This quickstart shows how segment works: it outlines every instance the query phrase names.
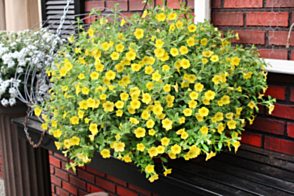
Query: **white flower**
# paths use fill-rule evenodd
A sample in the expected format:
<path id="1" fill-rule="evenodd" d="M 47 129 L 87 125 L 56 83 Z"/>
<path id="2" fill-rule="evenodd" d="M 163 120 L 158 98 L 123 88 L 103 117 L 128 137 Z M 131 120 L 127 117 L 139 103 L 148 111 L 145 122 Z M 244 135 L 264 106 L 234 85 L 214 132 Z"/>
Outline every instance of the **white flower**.
<path id="1" fill-rule="evenodd" d="M 16 104 L 16 99 L 14 98 L 10 98 L 9 101 L 10 106 L 12 106 Z"/>
<path id="2" fill-rule="evenodd" d="M 12 59 L 11 61 L 8 62 L 8 68 L 10 68 L 14 67 L 15 63 Z"/>
<path id="3" fill-rule="evenodd" d="M 9 101 L 7 99 L 3 98 L 1 101 L 1 103 L 5 108 L 9 103 Z"/>

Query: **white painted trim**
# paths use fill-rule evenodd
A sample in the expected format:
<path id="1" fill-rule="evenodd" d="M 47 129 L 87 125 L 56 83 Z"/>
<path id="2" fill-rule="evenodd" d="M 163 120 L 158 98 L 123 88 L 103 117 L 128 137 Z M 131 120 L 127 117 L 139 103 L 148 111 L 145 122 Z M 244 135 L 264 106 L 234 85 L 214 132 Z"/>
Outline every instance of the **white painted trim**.
<path id="1" fill-rule="evenodd" d="M 294 76 L 294 61 L 290 60 L 280 60 L 270 59 L 266 59 L 264 60 L 272 66 L 265 67 L 268 72 L 278 73 L 289 74 L 293 74 Z M 195 23 L 202 22 L 206 19 L 206 20 L 210 20 L 211 18 L 211 0 L 194 0 L 194 5 Z"/>
<path id="2" fill-rule="evenodd" d="M 272 66 L 265 67 L 268 72 L 278 73 L 289 74 L 293 74 L 294 76 L 294 61 L 290 60 L 282 60 L 270 59 L 266 59 L 264 60 Z"/>
<path id="3" fill-rule="evenodd" d="M 205 18 L 206 20 L 210 20 L 211 16 L 211 0 L 195 0 L 194 3 L 194 11 L 195 17 L 194 22 L 196 23 L 200 22 L 204 22 Z"/>

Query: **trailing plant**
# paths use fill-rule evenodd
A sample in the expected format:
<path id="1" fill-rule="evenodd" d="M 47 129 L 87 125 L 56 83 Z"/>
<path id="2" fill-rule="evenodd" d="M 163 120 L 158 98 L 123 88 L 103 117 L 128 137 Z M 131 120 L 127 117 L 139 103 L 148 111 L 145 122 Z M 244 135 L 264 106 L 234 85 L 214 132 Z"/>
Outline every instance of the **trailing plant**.
<path id="1" fill-rule="evenodd" d="M 225 147 L 237 149 L 240 145 L 241 134 L 247 121 L 252 123 L 259 105 L 263 105 L 269 108 L 270 113 L 274 109 L 272 97 L 263 98 L 263 94 L 267 89 L 265 63 L 263 59 L 259 59 L 255 48 L 244 48 L 239 45 L 232 45 L 231 39 L 239 37 L 232 32 L 221 32 L 207 21 L 202 23 L 194 24 L 192 14 L 186 14 L 188 10 L 182 6 L 177 10 L 159 6 L 145 10 L 142 16 L 135 14 L 128 20 L 123 19 L 114 9 L 114 17 L 106 18 L 102 16 L 87 29 L 80 28 L 83 32 L 76 37 L 72 35 L 56 60 L 56 68 L 48 68 L 48 73 L 54 85 L 52 89 L 50 99 L 44 103 L 44 109 L 48 115 L 42 114 L 45 121 L 43 129 L 49 128 L 52 135 L 57 138 L 56 147 L 61 150 L 73 160 L 68 167 L 82 166 L 90 162 L 97 150 L 103 158 L 113 157 L 129 163 L 133 162 L 144 172 L 151 182 L 158 179 L 158 173 L 154 167 L 154 159 L 158 158 L 167 163 L 167 156 L 171 159 L 183 158 L 187 160 L 193 159 L 202 154 L 206 155 L 206 161 L 221 151 Z M 164 175 L 170 174 L 172 170 L 163 165 Z M 41 115 L 43 109 L 36 106 L 35 115 Z"/>

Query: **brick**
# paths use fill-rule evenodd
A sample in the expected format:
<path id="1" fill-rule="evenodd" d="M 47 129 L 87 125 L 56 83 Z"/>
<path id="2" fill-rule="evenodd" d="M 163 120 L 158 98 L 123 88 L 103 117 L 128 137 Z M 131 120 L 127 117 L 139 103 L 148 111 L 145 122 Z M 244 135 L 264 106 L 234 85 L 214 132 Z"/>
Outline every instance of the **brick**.
<path id="1" fill-rule="evenodd" d="M 85 24 L 89 24 L 95 22 L 96 21 L 95 16 L 93 16 L 85 15 L 85 19 L 84 20 Z"/>
<path id="2" fill-rule="evenodd" d="M 258 51 L 260 55 L 259 57 L 262 58 L 279 59 L 282 60 L 287 60 L 288 58 L 288 54 L 287 50 L 279 49 L 258 49 Z"/>
<path id="3" fill-rule="evenodd" d="M 259 114 L 263 114 L 264 112 L 264 106 L 260 105 L 258 105 L 259 112 L 257 113 Z"/>
<path id="4" fill-rule="evenodd" d="M 55 168 L 55 175 L 60 178 L 64 180 L 68 181 L 69 177 L 69 174 L 64 171 L 63 171 L 59 169 Z"/>
<path id="5" fill-rule="evenodd" d="M 291 155 L 294 155 L 294 141 L 290 141 L 282 139 L 274 138 L 267 136 L 265 136 L 264 144 L 264 148 L 267 149 L 283 153 Z"/>
<path id="6" fill-rule="evenodd" d="M 294 60 L 294 50 L 292 50 L 291 54 L 292 52 L 291 56 L 291 60 Z M 293 21 L 294 23 L 294 18 Z"/>
<path id="7" fill-rule="evenodd" d="M 254 146 L 261 147 L 261 143 L 263 142 L 261 142 L 262 136 L 259 134 L 250 133 L 246 132 L 243 132 L 241 136 L 241 141 L 242 143 L 247 144 Z"/>
<path id="8" fill-rule="evenodd" d="M 212 0 L 211 5 L 212 8 L 221 8 L 222 7 L 221 4 L 221 0 Z"/>
<path id="9" fill-rule="evenodd" d="M 3 172 L 0 172 L 0 179 L 4 179 L 4 175 Z"/>
<path id="10" fill-rule="evenodd" d="M 0 165 L 0 171 L 3 171 L 3 167 L 4 166 Z"/>
<path id="11" fill-rule="evenodd" d="M 138 194 L 131 191 L 122 187 L 118 186 L 117 187 L 117 194 L 121 196 L 138 196 Z"/>
<path id="12" fill-rule="evenodd" d="M 68 158 L 60 154 L 56 153 L 54 153 L 54 157 L 55 157 L 63 161 L 68 162 Z"/>
<path id="13" fill-rule="evenodd" d="M 94 169 L 88 166 L 86 166 L 86 171 L 87 171 L 96 175 L 98 175 L 102 177 L 105 177 L 105 174 L 104 173 Z"/>
<path id="14" fill-rule="evenodd" d="M 77 195 L 77 188 L 72 185 L 68 183 L 63 181 L 62 184 L 62 188 L 67 191 L 75 195 Z"/>
<path id="15" fill-rule="evenodd" d="M 112 192 L 115 193 L 116 187 L 116 185 L 110 182 L 105 180 L 98 177 L 96 177 L 96 185 L 102 188 Z"/>
<path id="16" fill-rule="evenodd" d="M 294 105 L 286 105 L 275 103 L 275 107 L 271 115 L 274 116 L 282 118 L 294 120 Z"/>
<path id="17" fill-rule="evenodd" d="M 91 183 L 94 184 L 95 184 L 95 179 L 94 175 L 91 174 L 80 169 L 77 169 L 77 173 L 79 178 L 86 180 L 86 181 Z"/>
<path id="18" fill-rule="evenodd" d="M 267 0 L 265 6 L 266 7 L 279 7 L 277 8 L 284 7 L 294 7 L 294 0 Z"/>
<path id="19" fill-rule="evenodd" d="M 291 87 L 290 90 L 290 101 L 293 102 L 294 102 L 294 87 Z"/>
<path id="20" fill-rule="evenodd" d="M 102 8 L 104 9 L 100 9 L 98 10 L 104 11 L 105 6 L 105 2 L 103 1 L 88 1 L 86 2 L 85 3 L 85 11 L 87 12 L 91 12 L 93 8 L 99 8 L 97 7 Z"/>
<path id="21" fill-rule="evenodd" d="M 134 185 L 129 184 L 129 188 L 134 190 L 140 193 L 140 195 L 143 194 L 141 195 L 147 196 L 151 196 L 152 194 L 152 193 L 146 190 L 141 188 Z"/>
<path id="22" fill-rule="evenodd" d="M 50 167 L 50 173 L 53 174 L 54 174 L 55 170 L 55 169 L 51 164 Z"/>
<path id="23" fill-rule="evenodd" d="M 269 96 L 269 95 L 274 98 L 281 100 L 285 100 L 286 87 L 284 86 L 269 85 L 267 90 L 265 94 L 265 96 Z"/>
<path id="24" fill-rule="evenodd" d="M 128 11 L 128 4 L 127 0 L 122 0 L 124 1 L 106 1 L 106 6 L 109 10 L 110 9 L 114 8 L 116 3 L 120 4 L 117 6 L 118 11 L 119 10 L 124 11 Z"/>
<path id="25" fill-rule="evenodd" d="M 243 13 L 233 12 L 213 12 L 212 15 L 212 23 L 216 26 L 243 26 L 244 24 L 244 17 Z"/>
<path id="26" fill-rule="evenodd" d="M 84 196 L 89 194 L 89 193 L 82 190 L 78 189 L 78 196 Z"/>
<path id="27" fill-rule="evenodd" d="M 179 6 L 180 2 L 183 2 L 183 0 L 167 0 L 167 6 L 170 8 L 175 9 L 179 9 Z"/>
<path id="28" fill-rule="evenodd" d="M 245 127 L 247 128 L 261 131 L 275 134 L 280 135 L 284 135 L 284 132 L 285 122 L 282 121 L 269 119 L 257 117 L 252 125 L 249 125 Z"/>
<path id="29" fill-rule="evenodd" d="M 271 27 L 275 26 L 288 27 L 288 23 L 289 13 L 281 12 L 250 12 L 246 13 L 247 18 L 246 21 L 248 26 L 271 26 Z"/>
<path id="30" fill-rule="evenodd" d="M 0 164 L 2 164 L 2 156 L 0 159 Z"/>
<path id="31" fill-rule="evenodd" d="M 61 187 L 61 181 L 62 183 L 61 179 L 60 179 L 53 175 L 51 175 L 51 183 L 52 183 L 60 187 Z"/>
<path id="32" fill-rule="evenodd" d="M 269 31 L 269 44 L 272 45 L 285 45 L 287 44 L 288 32 L 289 31 Z M 291 33 L 290 41 L 291 42 L 289 42 L 291 46 L 294 46 L 294 32 Z"/>
<path id="33" fill-rule="evenodd" d="M 90 184 L 87 184 L 87 191 L 91 193 L 100 192 L 105 192 L 105 191 L 98 188 Z"/>
<path id="34" fill-rule="evenodd" d="M 82 190 L 86 190 L 86 182 L 83 181 L 78 178 L 74 177 L 75 176 L 70 176 L 70 183 L 78 187 L 79 188 L 84 189 Z"/>
<path id="35" fill-rule="evenodd" d="M 262 8 L 263 6 L 263 0 L 241 0 L 243 1 L 237 0 L 225 0 L 224 4 L 224 8 Z"/>
<path id="36" fill-rule="evenodd" d="M 193 1 L 195 0 L 187 0 L 187 8 L 190 9 L 194 9 L 195 2 Z"/>
<path id="37" fill-rule="evenodd" d="M 61 161 L 50 155 L 49 158 L 49 162 L 50 164 L 55 166 L 56 167 L 60 168 L 61 166 Z"/>
<path id="38" fill-rule="evenodd" d="M 256 44 L 260 44 L 264 45 L 265 43 L 265 31 L 246 30 L 245 30 L 235 30 L 234 32 L 239 34 L 239 38 L 241 38 L 238 40 L 235 38 L 231 40 L 233 44 L 234 43 L 241 43 Z"/>
<path id="39" fill-rule="evenodd" d="M 129 7 L 130 11 L 142 11 L 145 5 L 145 3 L 143 3 L 143 0 L 129 0 Z M 154 7 L 154 0 L 152 0 L 152 2 L 151 6 Z M 147 2 L 146 8 L 150 6 L 148 4 Z"/>
<path id="40" fill-rule="evenodd" d="M 58 187 L 56 187 L 56 194 L 59 196 L 69 196 L 69 193 L 65 191 Z"/>
<path id="41" fill-rule="evenodd" d="M 51 192 L 54 193 L 55 193 L 55 187 L 52 183 L 51 185 Z"/>
<path id="42" fill-rule="evenodd" d="M 286 74 L 270 73 L 268 75 L 268 81 L 277 82 L 292 83 L 294 84 L 294 75 Z"/>
<path id="43" fill-rule="evenodd" d="M 74 171 L 72 169 L 71 167 L 68 171 L 66 168 L 66 163 L 65 162 L 61 162 L 61 169 L 67 172 L 75 175 Z"/>
<path id="44" fill-rule="evenodd" d="M 107 175 L 107 179 L 108 179 L 116 183 L 124 186 L 127 187 L 127 182 L 123 181 L 112 176 Z"/>
<path id="45" fill-rule="evenodd" d="M 48 152 L 50 155 L 53 155 L 53 152 L 52 151 L 48 151 Z M 1 155 L 1 153 L 0 154 Z M 1 151 L 0 151 L 1 152 Z"/>
<path id="46" fill-rule="evenodd" d="M 292 123 L 287 123 L 287 133 L 288 137 L 294 138 L 294 124 Z"/>

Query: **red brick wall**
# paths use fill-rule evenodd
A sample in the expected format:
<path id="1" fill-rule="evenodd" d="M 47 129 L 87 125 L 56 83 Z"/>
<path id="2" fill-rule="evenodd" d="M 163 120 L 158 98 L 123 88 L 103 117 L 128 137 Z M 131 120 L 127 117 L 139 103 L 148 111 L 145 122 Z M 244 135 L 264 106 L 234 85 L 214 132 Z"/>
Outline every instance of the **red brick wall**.
<path id="1" fill-rule="evenodd" d="M 56 153 L 50 152 L 49 153 L 50 170 L 51 176 L 52 196 L 83 196 L 90 193 L 99 192 L 107 192 L 111 196 L 117 195 L 122 196 L 157 196 L 148 191 L 108 175 L 102 172 L 98 171 L 86 166 L 81 168 L 77 168 L 77 172 L 75 175 L 72 170 L 66 171 L 65 166 L 68 161 L 68 159 Z"/>
<path id="2" fill-rule="evenodd" d="M 290 44 L 290 49 L 286 49 L 287 38 L 290 25 L 294 22 L 294 0 L 212 0 L 212 23 L 216 26 L 218 26 L 220 30 L 226 30 L 230 29 L 238 32 L 240 36 L 240 40 L 234 40 L 233 43 L 255 44 L 259 50 L 261 57 L 275 59 L 294 60 L 294 31 L 291 35 Z"/>

